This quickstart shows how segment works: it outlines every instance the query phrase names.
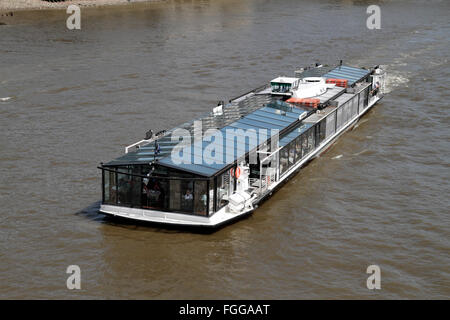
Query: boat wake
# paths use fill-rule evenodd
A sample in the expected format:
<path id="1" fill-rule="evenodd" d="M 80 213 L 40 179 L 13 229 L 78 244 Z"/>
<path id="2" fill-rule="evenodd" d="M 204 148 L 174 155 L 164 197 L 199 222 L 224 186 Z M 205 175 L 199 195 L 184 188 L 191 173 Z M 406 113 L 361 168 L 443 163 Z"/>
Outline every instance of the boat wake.
<path id="1" fill-rule="evenodd" d="M 363 124 L 369 120 L 366 119 L 361 121 L 360 121 L 351 129 L 353 130 L 357 128 L 362 124 Z"/>
<path id="2" fill-rule="evenodd" d="M 357 157 L 364 154 L 371 153 L 371 150 L 367 149 L 365 149 L 361 151 L 353 154 L 349 157 L 346 159 L 351 159 L 355 157 Z M 343 154 L 339 154 L 339 155 L 333 157 L 330 159 L 335 160 L 340 159 L 344 157 Z"/>
<path id="3" fill-rule="evenodd" d="M 5 102 L 10 100 L 13 98 L 11 97 L 3 97 L 5 98 L 0 98 L 0 100 L 1 102 Z"/>
<path id="4" fill-rule="evenodd" d="M 370 152 L 370 150 L 369 149 L 365 149 L 361 151 L 354 154 L 352 155 L 354 156 L 358 156 L 368 152 Z"/>
<path id="5" fill-rule="evenodd" d="M 386 80 L 385 93 L 389 93 L 390 92 L 397 87 L 401 86 L 408 87 L 408 83 L 409 81 L 408 77 L 400 72 L 391 71 L 387 76 Z"/>

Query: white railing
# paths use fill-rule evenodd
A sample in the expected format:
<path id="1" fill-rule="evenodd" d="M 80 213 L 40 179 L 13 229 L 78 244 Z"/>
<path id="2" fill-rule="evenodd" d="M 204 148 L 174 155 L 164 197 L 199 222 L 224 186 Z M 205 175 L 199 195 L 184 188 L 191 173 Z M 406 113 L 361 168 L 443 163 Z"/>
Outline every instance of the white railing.
<path id="1" fill-rule="evenodd" d="M 125 153 L 126 155 L 129 151 L 129 149 L 134 147 L 139 146 L 144 143 L 149 143 L 153 141 L 154 141 L 154 139 L 152 140 L 153 139 L 147 140 L 143 139 L 143 140 L 137 142 L 133 144 L 126 147 L 125 148 Z"/>
<path id="2" fill-rule="evenodd" d="M 282 147 L 280 147 L 278 148 L 263 159 L 261 160 L 260 165 L 260 185 L 261 183 L 260 189 L 263 190 L 265 189 L 262 186 L 264 180 L 265 188 L 267 188 L 272 182 L 277 181 L 277 173 L 279 165 L 278 160 L 278 154 Z M 277 163 L 274 167 L 269 168 L 265 168 L 264 174 L 263 171 L 263 164 L 276 159 Z M 266 181 L 268 176 L 269 177 L 270 177 L 268 181 Z"/>
<path id="3" fill-rule="evenodd" d="M 164 130 L 159 132 L 161 133 L 158 135 L 154 135 L 152 139 L 144 139 L 137 142 L 126 147 L 125 148 L 125 154 L 127 154 L 128 153 L 130 148 L 136 147 L 141 145 L 142 144 L 148 144 L 155 141 L 156 140 L 166 136 L 168 133 L 169 132 Z"/>

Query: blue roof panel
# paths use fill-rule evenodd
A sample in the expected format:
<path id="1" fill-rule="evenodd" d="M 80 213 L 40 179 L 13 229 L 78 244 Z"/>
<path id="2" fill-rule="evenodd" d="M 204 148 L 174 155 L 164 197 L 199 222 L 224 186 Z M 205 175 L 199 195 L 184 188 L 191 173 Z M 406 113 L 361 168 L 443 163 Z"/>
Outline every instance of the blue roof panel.
<path id="1" fill-rule="evenodd" d="M 282 106 L 289 109 L 284 111 L 271 107 L 263 107 L 251 113 L 223 128 L 219 130 L 222 141 L 215 141 L 216 137 L 214 136 L 203 137 L 203 141 L 187 146 L 180 151 L 180 158 L 187 153 L 186 159 L 188 163 L 176 163 L 178 159 L 174 159 L 170 156 L 160 160 L 159 163 L 165 165 L 205 176 L 211 176 L 213 175 L 249 152 L 257 148 L 257 146 L 265 142 L 280 131 L 288 127 L 299 120 L 299 115 L 307 111 L 284 104 Z M 250 136 L 256 137 L 256 141 L 250 141 Z M 256 130 L 254 133 L 246 131 L 250 129 Z M 261 134 L 260 130 L 264 130 Z"/>
<path id="2" fill-rule="evenodd" d="M 223 116 L 218 117 L 212 113 L 208 113 L 201 120 L 204 133 L 210 129 L 218 129 L 220 142 L 215 141 L 214 134 L 203 138 L 203 141 L 193 143 L 188 133 L 182 140 L 174 133 L 176 128 L 169 130 L 165 136 L 161 137 L 158 141 L 160 152 L 155 156 L 155 143 L 152 142 L 126 154 L 104 165 L 115 166 L 148 163 L 157 160 L 160 164 L 209 177 L 231 164 L 269 139 L 274 135 L 284 131 L 299 120 L 299 116 L 308 111 L 299 107 L 295 107 L 280 100 L 263 96 L 254 96 L 237 105 L 230 104 L 225 107 Z M 195 129 L 194 120 L 177 127 L 192 133 Z M 180 149 L 176 146 L 182 141 L 191 142 L 192 145 Z M 256 141 L 250 141 L 247 135 L 254 136 L 256 135 Z M 187 163 L 179 163 L 182 158 L 184 154 Z M 256 132 L 248 132 L 250 128 Z M 225 134 L 231 130 L 231 134 Z"/>
<path id="3" fill-rule="evenodd" d="M 354 84 L 356 82 L 368 75 L 371 72 L 368 70 L 346 66 L 339 66 L 322 76 L 326 78 L 331 78 L 344 79 L 348 80 L 348 85 L 350 86 Z"/>
<path id="4" fill-rule="evenodd" d="M 237 122 L 244 124 L 250 125 L 252 128 L 257 129 L 266 129 L 271 130 L 276 129 L 280 130 L 284 127 L 283 126 L 275 124 L 264 123 L 257 121 L 249 119 L 241 119 Z"/>
<path id="5" fill-rule="evenodd" d="M 299 115 L 297 113 L 289 112 L 284 112 L 280 110 L 276 110 L 272 108 L 263 108 L 254 112 L 256 113 L 254 114 L 266 116 L 269 114 L 281 120 L 284 119 L 298 119 Z"/>

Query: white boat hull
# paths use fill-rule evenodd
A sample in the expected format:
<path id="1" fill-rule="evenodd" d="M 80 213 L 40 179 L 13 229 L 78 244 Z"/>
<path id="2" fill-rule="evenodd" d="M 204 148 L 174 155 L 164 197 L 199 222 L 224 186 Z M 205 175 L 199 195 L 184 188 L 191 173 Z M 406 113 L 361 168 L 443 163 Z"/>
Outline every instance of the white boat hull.
<path id="1" fill-rule="evenodd" d="M 123 207 L 111 205 L 106 205 L 102 204 L 100 208 L 100 212 L 113 216 L 118 217 L 148 222 L 171 225 L 190 227 L 211 227 L 216 228 L 247 215 L 251 213 L 254 209 L 248 209 L 238 213 L 232 213 L 228 211 L 226 207 L 223 208 L 210 217 L 205 217 L 197 215 L 168 212 L 144 209 Z"/>

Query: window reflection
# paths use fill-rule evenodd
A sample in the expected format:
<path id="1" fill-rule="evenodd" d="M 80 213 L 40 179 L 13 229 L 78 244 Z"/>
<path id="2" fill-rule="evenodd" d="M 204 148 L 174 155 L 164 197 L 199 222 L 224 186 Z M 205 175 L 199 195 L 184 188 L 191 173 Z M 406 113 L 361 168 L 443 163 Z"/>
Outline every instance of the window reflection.
<path id="1" fill-rule="evenodd" d="M 211 181 L 210 200 L 210 205 L 208 205 L 208 180 L 201 180 L 190 175 L 173 172 L 152 169 L 148 166 L 127 166 L 125 167 L 109 167 L 104 170 L 103 188 L 104 196 L 103 203 L 127 207 L 159 210 L 204 215 L 208 215 L 208 208 L 210 213 L 213 213 L 214 207 L 213 203 L 214 199 L 214 185 Z M 167 174 L 167 178 L 158 176 L 154 176 L 155 172 Z M 221 200 L 223 204 L 228 197 L 228 193 L 224 193 Z M 227 183 L 222 190 L 229 190 L 229 178 Z M 173 178 L 180 174 L 180 179 Z"/>
<path id="2" fill-rule="evenodd" d="M 216 210 L 218 211 L 221 208 L 228 204 L 228 199 L 230 191 L 230 173 L 227 171 L 221 175 L 217 178 L 217 192 L 216 196 L 217 200 Z"/>
<path id="3" fill-rule="evenodd" d="M 295 139 L 296 154 L 296 161 L 297 163 L 300 159 L 301 161 L 302 153 L 302 145 L 301 136 L 300 136 Z"/>
<path id="4" fill-rule="evenodd" d="M 280 175 L 284 174 L 287 171 L 288 167 L 288 150 L 285 146 L 280 152 Z"/>
<path id="5" fill-rule="evenodd" d="M 118 174 L 118 204 L 126 205 L 130 205 L 131 203 L 130 193 L 131 191 L 131 183 L 130 179 L 131 177 L 127 174 Z M 121 171 L 126 171 L 128 170 L 122 168 Z"/>
<path id="6" fill-rule="evenodd" d="M 295 141 L 292 141 L 289 145 L 289 167 L 293 165 L 295 162 Z"/>
<path id="7" fill-rule="evenodd" d="M 195 192 L 194 197 L 195 201 L 194 204 L 194 209 L 195 213 L 202 215 L 206 215 L 207 213 L 207 181 L 195 181 L 194 188 Z"/>
<path id="8" fill-rule="evenodd" d="M 193 181 L 188 181 L 182 180 L 181 183 L 181 192 L 182 196 L 181 201 L 181 211 L 191 213 L 193 210 L 193 203 L 194 199 L 193 190 Z"/>
<path id="9" fill-rule="evenodd" d="M 115 177 L 115 173 L 113 172 L 105 171 L 104 174 L 105 179 L 104 184 L 104 202 L 107 204 L 116 204 L 117 198 L 117 190 Z"/>
<path id="10" fill-rule="evenodd" d="M 144 189 L 146 193 L 146 201 L 143 208 L 162 209 L 166 208 L 165 203 L 168 187 L 167 181 L 161 179 L 149 178 L 147 185 L 145 185 Z"/>

